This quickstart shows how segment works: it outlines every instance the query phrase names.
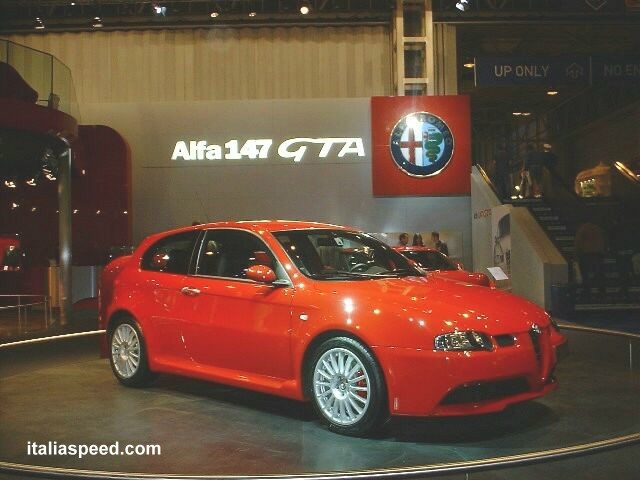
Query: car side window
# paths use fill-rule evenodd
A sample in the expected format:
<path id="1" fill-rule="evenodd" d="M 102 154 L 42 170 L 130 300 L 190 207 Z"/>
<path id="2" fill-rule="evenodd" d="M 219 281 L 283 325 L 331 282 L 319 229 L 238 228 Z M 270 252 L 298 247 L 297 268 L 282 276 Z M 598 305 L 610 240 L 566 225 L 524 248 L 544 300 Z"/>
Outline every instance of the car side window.
<path id="1" fill-rule="evenodd" d="M 194 230 L 173 235 L 163 238 L 155 243 L 147 250 L 143 256 L 141 265 L 142 269 L 167 273 L 180 274 L 188 274 L 189 266 L 194 247 L 199 231 Z"/>
<path id="2" fill-rule="evenodd" d="M 282 268 L 264 242 L 252 233 L 240 230 L 213 229 L 206 232 L 197 265 L 196 271 L 198 275 L 244 279 L 246 278 L 246 268 L 255 265 L 262 265 L 267 266 L 274 270 L 278 278 L 284 278 Z"/>

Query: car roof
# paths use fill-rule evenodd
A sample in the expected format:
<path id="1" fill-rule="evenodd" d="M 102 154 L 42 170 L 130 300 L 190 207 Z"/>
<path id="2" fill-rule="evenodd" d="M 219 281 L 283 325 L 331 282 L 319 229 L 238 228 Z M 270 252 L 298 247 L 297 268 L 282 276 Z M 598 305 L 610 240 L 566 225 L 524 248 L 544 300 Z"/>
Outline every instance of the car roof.
<path id="1" fill-rule="evenodd" d="M 248 220 L 244 221 L 232 221 L 205 223 L 192 226 L 179 228 L 163 232 L 163 234 L 177 233 L 192 230 L 197 230 L 215 228 L 221 228 L 240 229 L 258 232 L 269 231 L 273 232 L 282 231 L 310 229 L 337 229 L 349 231 L 359 231 L 358 229 L 326 223 L 294 220 Z"/>

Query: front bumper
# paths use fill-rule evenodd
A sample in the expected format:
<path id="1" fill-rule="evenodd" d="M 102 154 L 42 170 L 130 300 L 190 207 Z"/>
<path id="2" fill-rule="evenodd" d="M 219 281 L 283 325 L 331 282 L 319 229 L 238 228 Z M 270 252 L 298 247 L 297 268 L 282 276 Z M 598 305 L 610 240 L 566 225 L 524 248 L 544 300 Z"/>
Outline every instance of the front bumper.
<path id="1" fill-rule="evenodd" d="M 434 416 L 465 415 L 501 411 L 509 405 L 543 396 L 558 387 L 553 374 L 557 359 L 549 329 L 544 329 L 536 349 L 528 332 L 514 335 L 515 343 L 507 347 L 494 346 L 492 351 L 450 352 L 390 347 L 378 347 L 373 350 L 383 366 L 388 393 L 389 408 L 391 415 Z M 482 395 L 488 391 L 491 395 Z M 481 394 L 475 395 L 475 390 Z"/>

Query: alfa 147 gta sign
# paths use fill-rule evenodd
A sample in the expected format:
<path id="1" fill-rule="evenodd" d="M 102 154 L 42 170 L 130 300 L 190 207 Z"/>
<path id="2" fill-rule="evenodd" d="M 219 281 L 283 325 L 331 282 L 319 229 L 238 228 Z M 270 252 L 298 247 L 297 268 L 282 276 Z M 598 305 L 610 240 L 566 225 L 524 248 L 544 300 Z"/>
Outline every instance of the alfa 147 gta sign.
<path id="1" fill-rule="evenodd" d="M 243 142 L 241 147 L 240 140 L 232 139 L 222 145 L 216 144 L 210 144 L 205 140 L 178 141 L 175 145 L 171 160 L 243 160 L 268 159 L 274 143 L 274 139 L 250 139 Z M 290 159 L 294 162 L 301 162 L 310 148 L 315 147 L 317 158 L 327 158 L 331 153 L 340 158 L 350 155 L 365 157 L 363 138 L 337 138 L 296 138 L 288 139 L 279 144 L 276 149 L 278 157 L 285 159 Z"/>

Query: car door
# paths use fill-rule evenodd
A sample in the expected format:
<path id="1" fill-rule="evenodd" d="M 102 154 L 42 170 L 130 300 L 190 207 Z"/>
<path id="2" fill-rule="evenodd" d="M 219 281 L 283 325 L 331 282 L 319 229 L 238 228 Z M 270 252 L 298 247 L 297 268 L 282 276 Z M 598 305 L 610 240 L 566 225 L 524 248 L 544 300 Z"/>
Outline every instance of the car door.
<path id="1" fill-rule="evenodd" d="M 294 291 L 291 286 L 276 286 L 246 279 L 245 269 L 252 265 L 266 265 L 272 268 L 281 280 L 288 279 L 284 270 L 263 240 L 253 232 L 237 229 L 211 229 L 206 232 L 201 243 L 195 271 L 185 286 L 192 290 L 193 309 L 191 318 L 184 324 L 185 340 L 189 354 L 197 363 L 205 367 L 225 369 L 227 375 L 239 375 L 243 372 L 284 379 L 292 378 L 291 345 L 291 307 Z"/>
<path id="2" fill-rule="evenodd" d="M 135 299 L 144 303 L 143 311 L 145 311 L 144 332 L 149 348 L 149 354 L 157 361 L 166 366 L 188 368 L 191 361 L 187 353 L 182 333 L 182 325 L 185 319 L 191 317 L 192 301 L 182 292 L 192 260 L 195 260 L 194 251 L 199 231 L 193 230 L 167 236 L 157 241 L 142 256 L 139 280 L 144 299 Z"/>

